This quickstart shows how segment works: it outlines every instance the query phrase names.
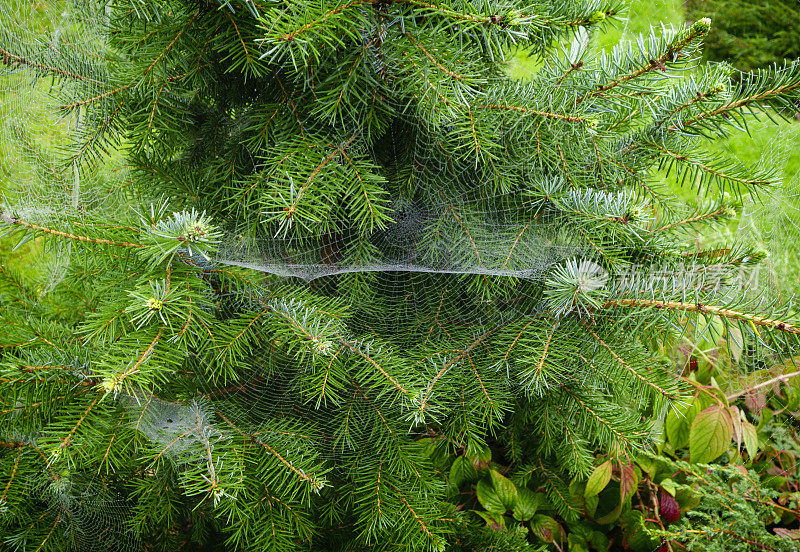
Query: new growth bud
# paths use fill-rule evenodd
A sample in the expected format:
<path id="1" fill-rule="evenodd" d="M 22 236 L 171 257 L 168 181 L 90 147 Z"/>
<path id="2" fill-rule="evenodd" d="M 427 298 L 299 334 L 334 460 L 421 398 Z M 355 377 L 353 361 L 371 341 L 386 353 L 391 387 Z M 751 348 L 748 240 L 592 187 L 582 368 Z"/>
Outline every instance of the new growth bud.
<path id="1" fill-rule="evenodd" d="M 716 82 L 710 90 L 709 92 L 712 93 L 716 93 L 723 92 L 727 87 L 725 83 L 721 82 Z"/>
<path id="2" fill-rule="evenodd" d="M 606 14 L 602 11 L 599 10 L 592 13 L 587 20 L 587 24 L 594 24 L 598 23 L 602 21 L 606 18 Z"/>
<path id="3" fill-rule="evenodd" d="M 323 341 L 315 338 L 314 343 L 315 341 L 314 349 L 318 354 L 325 355 L 329 354 L 333 348 L 333 343 L 329 340 Z"/>
<path id="4" fill-rule="evenodd" d="M 199 220 L 195 220 L 187 221 L 181 236 L 184 240 L 191 243 L 195 243 L 199 241 L 214 230 L 201 219 Z"/>
<path id="5" fill-rule="evenodd" d="M 107 377 L 103 379 L 102 383 L 102 387 L 105 393 L 109 394 L 113 393 L 115 399 L 121 388 L 123 383 L 115 376 L 113 377 Z"/>
<path id="6" fill-rule="evenodd" d="M 507 12 L 503 19 L 504 24 L 507 26 L 515 26 L 519 25 L 519 14 L 515 11 L 511 10 Z"/>
<path id="7" fill-rule="evenodd" d="M 691 29 L 699 34 L 706 34 L 710 31 L 711 25 L 711 18 L 706 17 L 697 21 L 692 25 Z"/>

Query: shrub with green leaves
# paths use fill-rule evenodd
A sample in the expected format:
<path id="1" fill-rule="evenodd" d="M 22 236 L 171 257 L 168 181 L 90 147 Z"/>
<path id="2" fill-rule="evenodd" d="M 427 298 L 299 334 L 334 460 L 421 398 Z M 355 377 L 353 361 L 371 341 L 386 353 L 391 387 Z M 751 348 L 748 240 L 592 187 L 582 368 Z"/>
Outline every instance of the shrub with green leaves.
<path id="1" fill-rule="evenodd" d="M 780 64 L 800 57 L 800 4 L 795 0 L 765 0 L 754 2 L 743 0 L 689 0 L 685 3 L 687 10 L 687 17 L 692 20 L 708 16 L 714 20 L 714 27 L 707 38 L 704 53 L 706 58 L 715 61 L 726 61 L 743 71 L 763 68 L 776 63 Z"/>
<path id="2" fill-rule="evenodd" d="M 715 360 L 726 356 L 741 377 L 797 354 L 800 329 L 792 301 L 771 285 L 752 285 L 751 272 L 765 266 L 765 253 L 744 239 L 705 250 L 696 246 L 773 185 L 776 167 L 743 165 L 705 150 L 707 141 L 743 126 L 754 111 L 783 115 L 800 94 L 800 61 L 732 81 L 722 67 L 695 66 L 712 21 L 661 30 L 596 57 L 588 46 L 588 27 L 601 30 L 623 10 L 614 0 L 421 1 L 84 0 L 75 4 L 15 2 L 0 8 L 0 50 L 7 101 L 0 143 L 15 175 L 0 208 L 2 231 L 20 242 L 36 240 L 46 262 L 37 287 L 10 270 L 0 271 L 0 536 L 11 550 L 565 550 L 642 549 L 681 540 L 632 505 L 641 485 L 661 485 L 663 520 L 671 520 L 694 476 L 678 463 L 672 486 L 643 465 L 654 451 L 677 463 L 686 444 L 661 436 L 688 422 L 688 454 L 707 463 L 723 456 L 730 405 L 699 406 L 691 379 L 673 359 L 685 335 L 717 351 L 695 360 L 698 385 L 718 384 Z M 505 59 L 518 44 L 542 58 L 541 68 L 527 84 L 508 79 Z M 652 176 L 659 170 L 703 198 L 688 205 Z M 710 504 L 703 512 L 709 525 L 728 523 Z"/>

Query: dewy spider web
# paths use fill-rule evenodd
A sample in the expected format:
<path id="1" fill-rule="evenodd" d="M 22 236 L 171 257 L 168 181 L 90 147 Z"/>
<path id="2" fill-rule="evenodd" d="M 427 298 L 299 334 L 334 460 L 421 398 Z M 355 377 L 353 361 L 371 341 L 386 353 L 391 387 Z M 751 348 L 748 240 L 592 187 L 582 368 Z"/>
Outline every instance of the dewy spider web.
<path id="1" fill-rule="evenodd" d="M 375 201 L 390 201 L 392 216 L 363 236 L 329 219 L 324 223 L 302 215 L 297 196 L 324 203 L 327 189 L 311 190 L 312 177 L 335 182 L 346 181 L 370 194 L 369 183 L 355 182 L 353 165 L 358 153 L 377 158 L 389 151 L 384 142 L 379 149 L 352 128 L 317 156 L 319 170 L 303 182 L 291 182 L 289 168 L 270 174 L 276 194 L 253 201 L 244 194 L 232 210 L 254 225 L 273 223 L 270 230 L 249 233 L 216 220 L 228 233 L 211 261 L 196 256 L 184 258 L 210 272 L 234 265 L 262 273 L 267 284 L 315 290 L 334 296 L 345 277 L 369 282 L 362 295 L 348 298 L 360 312 L 375 315 L 346 327 L 341 321 L 318 318 L 307 308 L 307 324 L 316 330 L 305 352 L 313 367 L 328 366 L 349 355 L 392 357 L 393 348 L 424 346 L 441 349 L 419 365 L 420 378 L 415 389 L 403 389 L 403 417 L 384 421 L 392 433 L 425 435 L 425 425 L 447 410 L 450 401 L 483 400 L 483 380 L 477 377 L 468 348 L 494 330 L 488 325 L 517 316 L 537 317 L 553 306 L 546 301 L 528 301 L 523 312 L 514 306 L 533 296 L 532 284 L 544 281 L 560 270 L 573 270 L 586 291 L 607 291 L 604 301 L 649 289 L 654 299 L 668 294 L 695 303 L 695 290 L 716 281 L 698 266 L 687 265 L 684 273 L 668 274 L 657 287 L 646 271 L 642 276 L 650 281 L 611 279 L 600 269 L 605 259 L 573 230 L 559 230 L 560 218 L 535 211 L 537 197 L 504 188 L 499 178 L 495 187 L 491 171 L 468 175 L 441 161 L 442 148 L 436 142 L 449 134 L 433 130 L 448 123 L 427 113 L 409 113 L 430 125 L 431 133 L 417 132 L 409 140 L 402 124 L 387 133 L 389 143 L 409 143 L 413 161 L 414 171 L 388 175 L 397 180 L 415 179 L 425 198 L 373 196 Z M 163 398 L 140 391 L 115 390 L 114 396 L 125 413 L 124 423 L 139 432 L 148 443 L 176 465 L 184 482 L 199 474 L 215 491 L 214 502 L 234 497 L 241 478 L 236 462 L 209 460 L 214 447 L 235 437 L 242 426 L 262 436 L 256 439 L 289 474 L 307 483 L 308 493 L 347 480 L 347 472 L 373 469 L 361 457 L 363 450 L 390 450 L 397 443 L 377 440 L 376 407 L 365 394 L 352 399 L 345 420 L 335 407 L 341 395 L 308 397 L 318 372 L 302 365 L 281 353 L 266 349 L 254 355 L 250 373 L 240 381 L 223 383 L 203 371 L 202 360 L 193 383 L 204 392 L 197 397 Z M 125 219 L 132 177 L 112 148 L 102 162 L 64 164 L 66 138 L 79 131 L 84 111 L 61 118 L 61 105 L 86 100 L 47 78 L 37 78 L 11 57 L 5 56 L 7 71 L 0 92 L 3 120 L 0 130 L 7 207 L 19 218 L 41 225 L 56 225 L 67 215 L 96 226 L 102 219 Z M 102 43 L 97 25 L 103 14 L 87 13 L 81 22 L 69 18 L 78 12 L 54 2 L 13 2 L 0 7 L 2 44 L 26 44 L 39 64 L 57 67 L 69 55 L 90 67 Z M 41 489 L 42 497 L 82 549 L 136 549 L 135 540 L 120 540 L 128 502 L 104 485 L 103 478 L 61 477 L 59 486 Z M 795 251 L 798 219 L 782 198 L 797 199 L 797 186 L 792 184 L 764 206 L 749 206 L 741 227 L 757 228 L 772 253 Z M 509 388 L 512 395 L 543 395 L 558 382 L 545 379 L 529 390 L 515 383 L 513 362 L 499 354 L 493 371 L 482 376 Z M 571 185 L 563 179 L 539 177 L 535 166 L 493 166 L 499 173 L 513 173 L 539 190 L 559 192 Z M 477 280 L 491 281 L 498 293 L 486 297 L 476 310 L 458 309 L 459 297 L 471 294 Z M 430 391 L 439 375 L 464 379 L 464 396 L 433 399 Z M 63 274 L 70 255 L 53 255 L 61 264 L 44 269 L 43 290 L 51 289 Z M 264 299 L 276 313 L 304 311 L 304 298 Z M 596 191 L 586 193 L 586 202 L 629 205 L 616 196 Z M 783 289 L 766 289 L 775 279 L 769 277 L 752 295 L 771 299 Z M 466 343 L 449 338 L 448 324 L 469 329 Z M 565 125 L 554 131 L 586 141 L 585 132 Z M 318 227 L 311 239 L 296 238 L 296 229 L 301 226 Z M 779 211 L 785 219 L 782 233 L 768 223 Z M 98 81 L 97 94 L 104 93 L 100 68 L 85 71 Z M 355 336 L 365 328 L 381 340 L 368 343 Z M 727 293 L 742 295 L 727 282 L 717 296 L 723 304 Z M 753 358 L 769 358 L 771 350 L 752 348 Z M 384 70 L 386 61 L 371 57 L 374 71 Z M 287 156 L 285 163 L 299 169 L 304 160 Z M 586 354 L 603 355 L 602 346 L 592 345 Z M 281 421 L 281 428 L 262 426 L 263 420 Z M 600 310 L 591 314 L 597 318 L 620 316 Z M 495 415 L 500 416 L 511 404 L 496 404 Z M 476 167 L 483 154 L 467 151 L 462 157 L 474 156 Z M 240 306 L 235 290 L 229 296 L 232 306 Z M 415 320 L 414 328 L 406 328 L 400 320 Z M 445 302 L 454 310 L 445 315 L 440 310 Z M 373 302 L 381 294 L 380 314 Z M 252 182 L 236 182 L 244 191 Z M 586 374 L 564 373 L 579 378 Z"/>

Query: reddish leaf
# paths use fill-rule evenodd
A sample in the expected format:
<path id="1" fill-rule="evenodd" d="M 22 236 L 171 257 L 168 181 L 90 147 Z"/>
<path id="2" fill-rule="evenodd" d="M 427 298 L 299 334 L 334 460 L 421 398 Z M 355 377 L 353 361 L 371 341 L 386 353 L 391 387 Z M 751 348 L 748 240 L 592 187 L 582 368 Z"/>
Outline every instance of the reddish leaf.
<path id="1" fill-rule="evenodd" d="M 675 498 L 669 495 L 669 494 L 662 490 L 660 493 L 660 503 L 659 507 L 661 519 L 669 524 L 678 520 L 680 515 L 680 508 L 678 503 Z"/>
<path id="2" fill-rule="evenodd" d="M 691 425 L 689 444 L 691 463 L 709 463 L 722 454 L 729 448 L 733 430 L 732 423 L 728 412 L 722 405 L 714 405 L 697 414 Z"/>
<path id="3" fill-rule="evenodd" d="M 639 477 L 633 465 L 631 464 L 622 467 L 620 475 L 620 487 L 621 497 L 623 501 L 631 494 L 635 491 L 639 483 Z"/>
<path id="4" fill-rule="evenodd" d="M 744 398 L 745 400 L 745 404 L 750 411 L 755 414 L 761 411 L 766 405 L 766 394 L 760 390 L 758 391 L 751 391 L 745 394 Z"/>
<path id="5" fill-rule="evenodd" d="M 800 529 L 789 529 L 776 527 L 773 530 L 776 535 L 780 537 L 795 540 L 800 540 Z"/>

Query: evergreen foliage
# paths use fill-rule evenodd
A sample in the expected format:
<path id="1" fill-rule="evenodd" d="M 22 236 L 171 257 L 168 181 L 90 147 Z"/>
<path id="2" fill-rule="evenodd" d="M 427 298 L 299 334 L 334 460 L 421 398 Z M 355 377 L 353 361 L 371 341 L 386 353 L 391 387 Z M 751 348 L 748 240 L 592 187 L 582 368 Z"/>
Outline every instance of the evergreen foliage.
<path id="1" fill-rule="evenodd" d="M 800 91 L 800 61 L 764 70 L 732 82 L 725 67 L 694 67 L 711 21 L 654 33 L 595 58 L 587 46 L 585 28 L 611 23 L 623 9 L 615 0 L 420 1 L 86 0 L 72 7 L 76 25 L 35 41 L 21 39 L 8 10 L 0 32 L 0 52 L 10 80 L 23 74 L 52 83 L 58 115 L 78 121 L 53 165 L 31 148 L 41 180 L 11 191 L 0 208 L 0 223 L 12 238 L 44 242 L 64 271 L 38 291 L 9 269 L 0 272 L 0 482 L 0 532 L 11 550 L 547 550 L 564 529 L 585 513 L 569 486 L 592 475 L 597 453 L 616 459 L 638 457 L 658 445 L 662 420 L 690 397 L 667 353 L 688 326 L 737 336 L 743 373 L 797 352 L 799 330 L 790 300 L 736 283 L 743 268 L 757 266 L 766 255 L 746 242 L 698 251 L 692 231 L 715 232 L 750 197 L 769 192 L 773 168 L 751 167 L 705 152 L 704 141 L 742 127 L 753 112 L 785 113 Z M 503 68 L 513 45 L 528 47 L 546 62 L 529 84 L 510 81 Z M 651 177 L 660 168 L 708 199 L 691 209 Z M 630 501 L 635 470 L 626 462 L 615 490 Z M 574 539 L 602 549 L 603 536 L 573 525 Z M 111 171 L 121 150 L 126 171 Z M 250 262 L 234 261 L 232 252 L 248 252 Z M 572 40 L 564 52 L 552 48 L 560 40 Z"/>

